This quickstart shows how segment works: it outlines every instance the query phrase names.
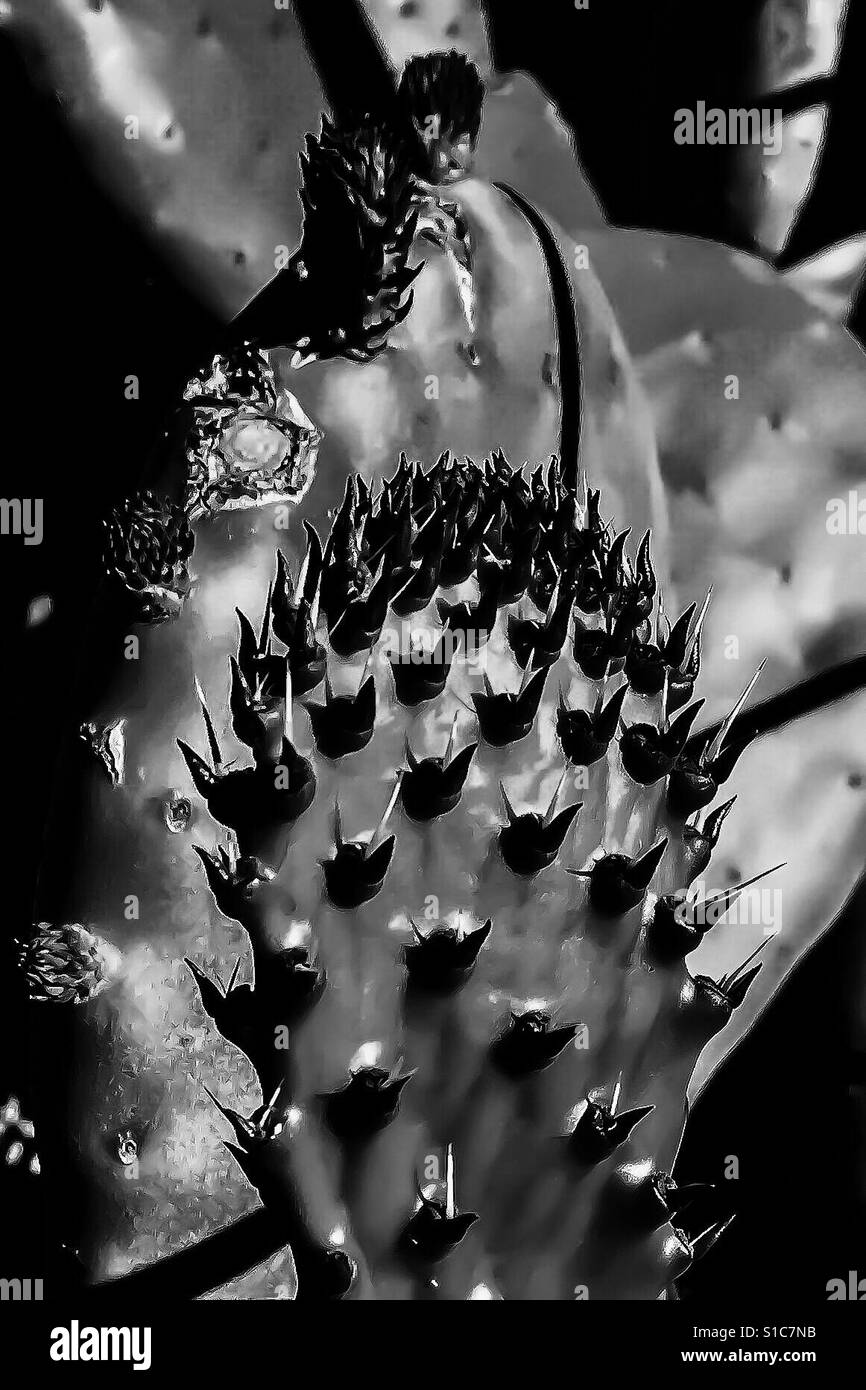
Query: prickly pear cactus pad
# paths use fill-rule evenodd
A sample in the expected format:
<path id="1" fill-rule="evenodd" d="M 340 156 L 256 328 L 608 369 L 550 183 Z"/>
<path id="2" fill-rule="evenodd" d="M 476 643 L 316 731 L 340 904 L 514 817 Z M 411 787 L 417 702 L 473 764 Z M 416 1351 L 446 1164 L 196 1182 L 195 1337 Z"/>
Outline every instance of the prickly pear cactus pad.
<path id="1" fill-rule="evenodd" d="M 142 485 L 104 518 L 104 583 L 82 638 L 81 719 L 65 749 L 33 922 L 16 947 L 31 1002 L 31 1054 L 40 1092 L 39 1158 L 53 1233 L 105 1299 L 658 1300 L 725 1233 L 732 1211 L 712 1183 L 680 1185 L 671 1177 L 691 1094 L 838 910 L 860 873 L 865 813 L 840 750 L 862 747 L 862 633 L 847 639 L 832 595 L 849 562 L 814 543 L 825 492 L 848 468 L 861 421 L 834 427 L 815 395 L 794 400 L 803 373 L 846 374 L 799 325 L 777 352 L 732 333 L 711 344 L 625 334 L 596 271 L 605 257 L 516 182 L 526 155 L 506 150 L 511 178 L 498 169 L 484 110 L 502 96 L 485 60 L 475 6 L 455 5 L 451 23 L 368 4 L 397 70 L 391 107 L 320 115 L 321 92 L 299 82 L 287 117 L 298 140 L 298 209 L 267 224 L 244 292 L 205 265 L 236 317 L 176 393 Z M 116 43 L 151 53 L 140 80 L 159 67 L 159 31 L 175 31 L 183 6 L 161 16 L 148 46 L 123 8 L 109 7 Z M 74 18 L 66 68 L 110 51 L 101 10 Z M 732 426 L 722 383 L 739 372 L 754 390 Z M 208 54 L 209 72 L 253 44 L 239 15 L 232 45 Z M 172 88 L 206 59 L 172 48 Z M 813 742 L 809 804 L 789 810 Z M 182 179 L 161 189 L 177 225 L 183 224 Z M 58 7 L 33 2 L 34 22 L 45 29 Z M 815 438 L 827 467 L 806 477 Z M 58 1050 L 73 1060 L 58 1081 Z"/>

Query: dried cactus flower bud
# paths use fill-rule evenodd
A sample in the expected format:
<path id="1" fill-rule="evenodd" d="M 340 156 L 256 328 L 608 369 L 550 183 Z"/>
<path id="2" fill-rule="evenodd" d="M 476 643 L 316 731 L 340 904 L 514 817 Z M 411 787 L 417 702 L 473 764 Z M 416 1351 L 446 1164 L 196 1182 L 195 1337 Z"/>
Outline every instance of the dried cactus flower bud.
<path id="1" fill-rule="evenodd" d="M 405 318 L 412 306 L 411 286 L 421 267 L 410 269 L 407 261 L 414 238 L 418 212 L 410 155 L 394 130 L 366 116 L 355 129 L 344 129 L 323 118 L 320 136 L 308 136 L 301 162 L 304 225 L 299 257 L 310 283 L 325 289 L 335 312 L 321 312 L 310 321 L 327 324 L 323 340 L 314 329 L 307 341 L 297 344 L 306 355 L 327 356 L 337 353 L 364 362 L 381 352 L 388 332 Z"/>
<path id="2" fill-rule="evenodd" d="M 480 130 L 484 95 L 484 85 L 476 66 L 462 54 L 452 51 L 428 53 L 411 58 L 404 67 L 399 84 L 399 96 L 414 125 L 426 155 L 418 174 L 433 184 L 447 184 L 469 174 Z"/>
<path id="3" fill-rule="evenodd" d="M 177 617 L 189 593 L 191 583 L 188 564 L 194 545 L 194 539 L 188 516 L 183 507 L 150 491 L 143 491 L 120 504 L 105 523 L 104 566 L 137 621 L 148 623 L 158 623 Z"/>
<path id="4" fill-rule="evenodd" d="M 215 356 L 206 375 L 204 371 L 188 382 L 183 398 L 189 402 L 191 419 L 186 440 L 186 456 L 189 463 L 186 506 L 190 516 L 259 506 L 278 500 L 298 502 L 312 481 L 322 434 L 304 412 L 295 396 L 279 386 L 266 356 L 248 343 L 241 343 L 228 356 Z"/>
<path id="5" fill-rule="evenodd" d="M 55 927 L 46 922 L 40 922 L 33 934 L 20 948 L 19 962 L 26 975 L 31 1001 L 82 1004 L 96 997 L 108 984 L 118 961 L 118 953 L 107 943 L 77 924 Z"/>

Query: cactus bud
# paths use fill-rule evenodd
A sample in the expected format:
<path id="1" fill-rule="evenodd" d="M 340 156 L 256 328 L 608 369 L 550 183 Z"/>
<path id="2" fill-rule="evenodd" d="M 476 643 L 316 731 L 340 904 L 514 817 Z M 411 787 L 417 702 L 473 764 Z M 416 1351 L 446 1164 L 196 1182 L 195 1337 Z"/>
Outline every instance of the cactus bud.
<path id="1" fill-rule="evenodd" d="M 567 1140 L 570 1155 L 582 1165 L 592 1165 L 605 1161 L 630 1135 L 639 1122 L 655 1108 L 651 1105 L 640 1107 L 615 1115 L 610 1108 L 598 1104 L 588 1097 L 574 1129 Z"/>
<path id="2" fill-rule="evenodd" d="M 477 713 L 482 736 L 487 743 L 495 747 L 504 747 L 527 736 L 532 728 L 539 706 L 549 668 L 543 667 L 523 683 L 517 695 L 507 692 L 496 693 L 485 675 L 485 694 L 473 693 L 471 697 Z"/>
<path id="3" fill-rule="evenodd" d="M 547 811 L 543 813 L 534 811 L 516 815 L 503 786 L 501 790 L 509 821 L 499 831 L 498 839 L 500 851 L 507 866 L 514 874 L 530 877 L 553 864 L 568 831 L 582 807 L 582 803 L 574 803 L 555 816 L 554 809 L 565 774 L 562 776 Z"/>
<path id="4" fill-rule="evenodd" d="M 521 1080 L 550 1066 L 576 1036 L 577 1025 L 552 1029 L 550 1016 L 539 1010 L 531 1010 L 521 1015 L 511 1014 L 510 1026 L 492 1043 L 490 1051 L 491 1060 L 498 1071 L 510 1080 Z"/>
<path id="5" fill-rule="evenodd" d="M 426 1198 L 419 1188 L 418 1194 L 420 1205 L 407 1224 L 402 1236 L 401 1243 L 409 1259 L 424 1266 L 438 1265 L 459 1245 L 479 1217 L 474 1213 L 456 1213 L 452 1216 L 447 1216 L 445 1203 Z"/>
<path id="6" fill-rule="evenodd" d="M 588 679 L 600 681 L 623 670 L 626 657 L 632 643 L 632 630 L 629 624 L 618 617 L 613 623 L 609 620 L 604 628 L 588 628 L 576 617 L 573 644 L 574 661 Z"/>
<path id="7" fill-rule="evenodd" d="M 126 500 L 114 510 L 105 525 L 104 563 L 106 571 L 121 591 L 136 620 L 147 623 L 160 623 L 179 615 L 190 589 L 188 563 L 194 547 L 194 538 L 185 508 L 146 490 Z"/>
<path id="8" fill-rule="evenodd" d="M 398 658 L 390 663 L 393 674 L 397 699 L 401 704 L 411 707 L 439 697 L 445 689 L 451 666 L 450 648 L 446 656 L 446 645 L 443 633 L 432 652 L 414 650 L 405 658 Z"/>
<path id="9" fill-rule="evenodd" d="M 403 1090 L 414 1073 L 400 1074 L 399 1066 L 394 1073 L 377 1067 L 365 1067 L 353 1072 L 345 1086 L 322 1098 L 326 1121 L 335 1136 L 346 1142 L 356 1142 L 368 1139 L 389 1124 L 397 1114 Z"/>
<path id="10" fill-rule="evenodd" d="M 589 879 L 589 900 L 594 911 L 605 918 L 622 916 L 642 902 L 650 882 L 663 857 L 668 842 L 666 838 L 637 860 L 618 853 L 607 854 L 596 860 L 589 872 L 571 870 L 567 871 Z"/>
<path id="11" fill-rule="evenodd" d="M 667 776 L 682 753 L 692 725 L 704 702 L 698 701 L 684 711 L 666 728 L 660 730 L 653 725 L 643 723 L 630 726 L 623 734 L 620 740 L 620 750 L 623 766 L 631 778 L 639 784 L 649 786 Z"/>
<path id="12" fill-rule="evenodd" d="M 416 759 L 407 743 L 406 753 L 409 766 L 402 777 L 401 792 L 403 806 L 408 816 L 415 821 L 426 822 L 448 813 L 458 805 L 470 766 L 478 745 L 474 743 L 457 753 L 449 763 L 448 759 L 451 743 L 451 739 L 445 757 L 429 757 L 420 761 Z"/>
<path id="13" fill-rule="evenodd" d="M 486 923 L 472 932 L 463 935 L 454 927 L 436 927 L 424 937 L 413 922 L 411 923 L 416 939 L 416 944 L 403 947 L 409 985 L 421 991 L 444 994 L 452 992 L 464 984 L 474 969 L 478 955 L 492 928 L 492 922 L 489 918 Z"/>
<path id="14" fill-rule="evenodd" d="M 531 660 L 533 669 L 551 665 L 559 659 L 566 638 L 572 606 L 571 596 L 567 593 L 554 604 L 551 598 L 552 610 L 544 621 L 523 620 L 512 617 L 508 619 L 508 640 L 518 665 L 524 669 Z"/>
<path id="15" fill-rule="evenodd" d="M 590 766 L 605 755 L 615 733 L 629 688 L 628 684 L 623 684 L 604 705 L 603 694 L 599 695 L 594 712 L 570 711 L 561 692 L 556 722 L 556 731 L 564 754 L 574 766 Z"/>
<path id="16" fill-rule="evenodd" d="M 449 183 L 466 175 L 470 170 L 480 129 L 484 94 L 484 86 L 477 68 L 469 59 L 455 51 L 443 53 L 438 52 L 414 56 L 407 62 L 400 79 L 398 93 L 400 100 L 413 122 L 425 155 L 418 172 L 426 180 L 436 185 Z"/>
<path id="17" fill-rule="evenodd" d="M 116 963 L 117 953 L 107 944 L 78 924 L 55 927 L 46 922 L 40 922 L 31 937 L 19 947 L 19 965 L 26 975 L 31 1001 L 82 1004 L 94 998 L 108 985 L 112 966 Z"/>
<path id="18" fill-rule="evenodd" d="M 309 714 L 318 751 L 325 757 L 334 760 L 362 750 L 372 739 L 376 718 L 376 690 L 374 677 L 370 675 L 363 680 L 356 695 L 334 697 L 330 685 L 326 683 L 326 703 L 307 702 L 304 706 Z"/>

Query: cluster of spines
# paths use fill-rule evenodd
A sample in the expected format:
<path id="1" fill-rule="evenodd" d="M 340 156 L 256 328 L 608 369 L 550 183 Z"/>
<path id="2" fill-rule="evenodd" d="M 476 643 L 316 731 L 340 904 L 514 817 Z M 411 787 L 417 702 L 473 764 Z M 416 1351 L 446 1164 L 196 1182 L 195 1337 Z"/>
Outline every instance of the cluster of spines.
<path id="1" fill-rule="evenodd" d="M 288 1113 L 284 1062 L 274 1060 L 274 1027 L 294 1028 L 324 994 L 327 976 L 305 949 L 275 949 L 264 925 L 279 893 L 273 877 L 287 850 L 291 827 L 313 801 L 317 782 L 311 762 L 296 751 L 290 737 L 292 696 L 325 682 L 325 703 L 308 703 L 317 751 L 331 761 L 352 755 L 371 741 L 376 723 L 376 684 L 365 674 L 355 696 L 333 696 L 323 635 L 339 634 L 340 655 L 357 655 L 374 646 L 390 609 L 414 613 L 431 604 L 439 589 L 477 579 L 476 601 L 438 599 L 439 620 L 466 644 L 485 641 L 501 607 L 528 596 L 547 613 L 528 634 L 524 620 L 509 619 L 508 641 L 525 677 L 518 694 L 487 689 L 474 697 L 481 739 L 497 748 L 520 740 L 533 725 L 546 676 L 572 631 L 574 662 L 603 687 L 592 712 L 573 710 L 561 698 L 555 726 L 566 758 L 583 767 L 606 756 L 620 725 L 622 764 L 636 785 L 668 784 L 668 818 L 679 815 L 682 878 L 687 886 L 705 869 L 731 802 L 687 825 L 681 795 L 669 791 L 681 769 L 720 784 L 730 770 L 733 714 L 697 754 L 688 740 L 698 706 L 687 706 L 700 665 L 700 622 L 693 606 L 670 628 L 660 614 L 651 627 L 657 588 L 647 535 L 630 561 L 624 539 L 601 521 L 598 494 L 585 488 L 582 500 L 564 484 L 557 460 L 526 478 L 498 453 L 479 465 L 445 455 L 428 472 L 404 458 L 376 496 L 361 477 L 350 478 L 325 545 L 307 522 L 307 554 L 295 582 L 281 556 L 259 636 L 241 613 L 239 654 L 232 661 L 231 714 L 235 734 L 253 753 L 253 767 L 225 771 L 211 719 L 203 703 L 212 764 L 180 744 L 194 780 L 215 818 L 236 832 L 240 856 L 199 851 L 220 910 L 244 925 L 254 946 L 255 984 L 220 989 L 191 963 L 205 1007 L 219 1028 L 257 1067 L 264 1096 L 275 1095 L 267 1115 Z M 369 841 L 346 841 L 336 807 L 334 854 L 323 863 L 325 890 L 334 906 L 350 910 L 377 898 L 389 870 L 396 838 L 383 830 L 398 796 L 412 820 L 433 820 L 456 807 L 477 743 L 451 758 L 453 733 L 443 757 L 419 759 L 409 749 L 381 823 Z M 450 994 L 464 986 L 494 925 L 491 921 L 466 936 L 448 924 L 423 932 L 413 923 L 415 943 L 404 948 L 407 993 Z M 342 1144 L 364 1144 L 395 1115 L 408 1075 L 363 1066 L 321 1104 L 324 1121 Z M 496 833 L 501 859 L 515 875 L 530 880 L 555 860 L 581 807 L 576 803 L 555 814 L 558 789 L 546 811 L 517 814 L 503 789 L 507 818 Z M 490 1043 L 489 1062 L 495 1073 L 515 1084 L 552 1065 L 574 1038 L 576 1025 L 554 1027 L 551 1014 L 527 1007 Z M 656 969 L 679 965 L 745 884 L 706 904 L 690 903 L 687 887 L 657 899 L 646 927 L 646 958 Z M 603 852 L 586 871 L 589 909 L 601 920 L 619 918 L 642 905 L 666 850 L 667 836 L 639 856 Z M 590 1097 L 567 1144 L 579 1167 L 611 1156 L 653 1106 L 617 1114 Z M 688 1014 L 703 1042 L 727 1021 L 759 967 L 742 968 L 720 981 L 692 977 Z M 662 666 L 662 691 L 680 711 L 675 718 L 624 728 L 621 717 L 628 681 L 605 699 L 604 682 L 629 667 L 638 674 L 637 693 L 651 696 Z M 451 668 L 439 645 L 416 664 L 394 664 L 396 699 L 409 707 L 442 694 Z M 430 1248 L 455 1248 L 429 1198 L 423 1196 L 402 1243 L 417 1264 L 420 1246 L 411 1223 L 434 1228 Z M 232 1114 L 247 1173 L 267 1201 L 268 1180 L 255 1177 L 262 1135 L 244 1137 L 250 1123 Z M 592 630 L 614 640 L 601 669 L 594 654 L 586 671 L 586 636 Z M 675 1188 L 650 1167 L 639 1179 L 662 1205 Z M 620 1180 L 627 1186 L 636 1179 L 627 1164 Z M 677 1238 L 693 1254 L 680 1220 Z M 712 1221 L 697 1246 L 721 1228 Z M 676 1198 L 664 1219 L 681 1216 Z M 273 651 L 274 634 L 287 650 Z"/>
<path id="2" fill-rule="evenodd" d="M 323 118 L 320 134 L 308 135 L 300 163 L 303 226 L 300 246 L 289 264 L 235 320 L 233 331 L 267 349 L 279 346 L 295 348 L 301 360 L 340 357 L 367 363 L 383 351 L 389 335 L 409 314 L 413 300 L 412 284 L 422 267 L 409 264 L 422 210 L 431 203 L 431 184 L 444 182 L 467 169 L 479 134 L 484 87 L 476 67 L 455 51 L 412 59 L 402 73 L 395 107 L 386 115 L 367 112 L 335 121 Z"/>
<path id="3" fill-rule="evenodd" d="M 193 516 L 201 510 L 217 513 L 223 507 L 243 500 L 255 503 L 262 489 L 292 495 L 303 487 L 310 458 L 314 459 L 320 436 L 311 422 L 292 418 L 281 410 L 281 394 L 274 371 L 265 354 L 249 341 L 237 341 L 225 353 L 214 356 L 209 366 L 190 379 L 184 391 L 184 407 L 177 413 L 177 423 L 185 432 L 184 445 L 188 466 L 185 508 Z M 232 467 L 223 450 L 223 435 L 235 420 L 252 417 L 265 422 L 286 440 L 285 453 L 279 465 L 258 478 L 251 470 Z M 165 435 L 170 448 L 174 442 L 174 430 Z"/>
<path id="4" fill-rule="evenodd" d="M 177 617 L 190 590 L 189 562 L 194 546 L 194 537 L 185 507 L 146 489 L 134 495 L 115 508 L 104 522 L 104 568 L 111 582 L 122 595 L 124 603 L 136 621 L 158 623 Z"/>
<path id="5" fill-rule="evenodd" d="M 426 157 L 419 165 L 419 175 L 437 185 L 464 173 L 478 140 L 481 125 L 485 88 L 477 67 L 464 55 L 451 51 L 417 55 L 408 61 L 401 75 L 398 91 L 399 101 L 418 136 Z"/>
<path id="6" fill-rule="evenodd" d="M 336 325 L 327 329 L 324 343 L 314 331 L 296 344 L 305 355 L 328 356 L 336 352 L 353 360 L 368 361 L 382 350 L 388 333 L 408 315 L 412 306 L 411 286 L 421 267 L 409 268 L 408 259 L 416 234 L 419 210 L 409 155 L 392 129 L 368 117 L 349 133 L 323 118 L 320 136 L 308 137 L 301 163 L 304 227 L 298 262 L 315 285 L 328 284 L 336 315 L 319 317 Z"/>

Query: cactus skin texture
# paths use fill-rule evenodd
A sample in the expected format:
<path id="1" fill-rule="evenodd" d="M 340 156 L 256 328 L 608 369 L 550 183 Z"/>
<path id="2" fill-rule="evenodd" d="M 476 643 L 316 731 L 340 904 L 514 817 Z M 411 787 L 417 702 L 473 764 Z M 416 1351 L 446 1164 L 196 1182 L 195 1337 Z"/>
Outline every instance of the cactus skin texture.
<path id="1" fill-rule="evenodd" d="M 269 359 L 276 391 L 303 381 L 304 431 L 322 441 L 319 478 L 285 524 L 284 509 L 197 517 L 194 589 L 175 620 L 143 629 L 136 660 L 96 718 L 101 726 L 132 707 L 121 785 L 79 779 L 99 849 L 40 912 L 52 921 L 104 921 L 123 952 L 99 997 L 74 1010 L 92 1036 L 84 1067 L 73 1082 L 71 1143 L 88 1198 L 64 1218 L 66 1235 L 95 1278 L 178 1296 L 270 1297 L 499 1299 L 656 1298 L 720 1235 L 728 1217 L 713 1190 L 678 1189 L 670 1179 L 695 1059 L 734 1018 L 760 975 L 754 927 L 732 970 L 691 973 L 684 958 L 710 939 L 720 900 L 683 895 L 706 870 L 731 805 L 724 788 L 745 748 L 736 719 L 698 744 L 701 609 L 694 605 L 672 623 L 661 613 L 656 567 L 664 571 L 654 468 L 644 409 L 613 320 L 588 270 L 574 277 L 586 404 L 581 460 L 604 492 L 573 485 L 574 458 L 516 470 L 488 444 L 502 426 L 515 460 L 548 458 L 557 437 L 542 364 L 556 348 L 536 243 L 515 202 L 476 179 L 448 185 L 459 212 L 412 282 L 412 312 L 394 311 L 386 349 L 342 361 L 333 334 L 287 335 Z M 457 289 L 454 236 L 462 225 L 485 288 L 473 322 Z M 406 408 L 429 371 L 443 382 L 442 399 L 422 415 Z M 534 317 L 515 313 L 514 262 L 523 265 Z M 406 457 L 384 482 L 385 460 L 405 422 Z M 163 486 L 166 508 L 189 486 L 175 477 Z M 432 462 L 446 437 L 459 454 Z M 562 406 L 575 392 L 559 370 Z M 529 389 L 511 390 L 535 361 Z M 305 345 L 323 360 L 296 363 Z"/>
<path id="2" fill-rule="evenodd" d="M 697 606 L 672 625 L 662 617 L 649 537 L 634 542 L 605 522 L 599 493 L 566 486 L 559 462 L 517 471 L 498 452 L 479 463 L 444 455 L 428 469 L 406 459 L 377 487 L 352 474 L 326 535 L 296 513 L 286 534 L 256 539 L 262 612 L 239 606 L 222 684 L 198 685 L 198 714 L 177 731 L 176 787 L 196 804 L 171 872 L 173 934 L 129 949 L 109 985 L 148 1016 L 122 1025 L 152 1055 L 172 1015 L 157 1066 L 173 1097 L 131 1125 L 116 1103 L 145 1095 L 149 1079 L 137 1047 L 134 1081 L 109 1084 L 114 1123 L 101 1141 L 103 1174 L 121 1181 L 137 1227 L 133 1263 L 149 1265 L 141 1229 L 154 1196 L 175 1215 L 204 1190 L 225 1216 L 260 1199 L 270 1219 L 271 1254 L 289 1245 L 295 1273 L 239 1268 L 225 1295 L 267 1297 L 286 1286 L 299 1298 L 470 1299 L 658 1298 L 723 1229 L 728 1215 L 714 1190 L 679 1190 L 666 1174 L 682 1131 L 686 1083 L 695 1057 L 743 1000 L 760 962 L 719 980 L 691 975 L 684 959 L 738 894 L 703 916 L 690 888 L 721 833 L 725 807 L 706 813 L 703 781 L 718 791 L 739 752 L 735 719 L 699 758 L 687 751 L 687 735 L 701 707 L 680 690 L 678 711 L 664 709 L 673 671 L 699 672 Z M 636 694 L 623 670 L 653 640 L 666 677 L 661 693 Z M 585 675 L 587 633 L 617 634 L 618 651 L 601 671 Z M 407 619 L 393 613 L 420 573 L 426 598 Z M 156 1127 L 176 1145 L 166 1173 L 151 1147 Z M 223 518 L 199 522 L 196 564 Z M 116 1242 L 102 1275 L 130 1268 Z M 188 1296 L 208 1290 L 208 1273 L 173 1289 Z M 699 806 L 669 794 L 678 775 Z"/>

